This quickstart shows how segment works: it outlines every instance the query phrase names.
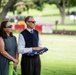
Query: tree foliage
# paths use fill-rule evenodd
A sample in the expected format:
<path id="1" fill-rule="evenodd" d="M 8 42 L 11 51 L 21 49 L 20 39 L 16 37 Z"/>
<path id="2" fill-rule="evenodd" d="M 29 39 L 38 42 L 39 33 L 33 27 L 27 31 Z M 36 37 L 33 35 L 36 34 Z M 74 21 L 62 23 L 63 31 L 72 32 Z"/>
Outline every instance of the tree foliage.
<path id="1" fill-rule="evenodd" d="M 44 1 L 42 0 L 33 0 L 34 5 L 35 7 L 34 8 L 38 10 L 42 11 L 42 10 L 44 6 Z"/>
<path id="2" fill-rule="evenodd" d="M 62 23 L 64 23 L 65 15 L 65 9 L 66 7 L 70 8 L 71 7 L 76 6 L 76 0 L 0 0 L 0 21 L 2 19 L 3 21 L 8 11 L 10 11 L 14 13 L 15 14 L 14 10 L 15 11 L 16 10 L 18 14 L 22 14 L 20 13 L 24 11 L 29 11 L 29 9 L 36 9 L 42 11 L 43 8 L 45 3 L 47 3 L 51 5 L 51 4 L 55 4 L 59 10 L 60 12 L 60 14 L 62 18 Z"/>
<path id="3" fill-rule="evenodd" d="M 76 0 L 66 0 L 66 7 L 72 7 L 76 6 Z"/>

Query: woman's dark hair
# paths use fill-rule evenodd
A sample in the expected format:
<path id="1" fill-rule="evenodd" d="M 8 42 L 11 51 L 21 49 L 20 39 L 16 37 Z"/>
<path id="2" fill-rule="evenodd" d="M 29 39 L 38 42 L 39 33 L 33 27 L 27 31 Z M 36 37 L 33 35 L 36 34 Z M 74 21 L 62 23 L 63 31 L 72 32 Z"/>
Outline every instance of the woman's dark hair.
<path id="1" fill-rule="evenodd" d="M 28 16 L 25 18 L 25 22 L 27 22 L 28 21 L 30 17 L 34 17 L 32 16 Z"/>
<path id="2" fill-rule="evenodd" d="M 6 25 L 8 21 L 4 21 L 1 23 L 0 30 L 0 36 L 4 38 L 7 38 L 7 35 L 3 28 L 6 28 Z M 11 31 L 10 35 L 12 38 L 13 35 Z"/>

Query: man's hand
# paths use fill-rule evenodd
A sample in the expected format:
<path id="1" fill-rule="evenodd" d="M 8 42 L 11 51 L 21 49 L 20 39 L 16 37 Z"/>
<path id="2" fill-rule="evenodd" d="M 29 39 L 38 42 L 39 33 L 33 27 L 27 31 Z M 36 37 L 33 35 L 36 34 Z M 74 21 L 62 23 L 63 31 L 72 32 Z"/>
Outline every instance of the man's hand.
<path id="1" fill-rule="evenodd" d="M 38 53 L 39 55 L 40 53 L 40 55 L 44 53 L 43 51 Z"/>
<path id="2" fill-rule="evenodd" d="M 39 50 L 43 49 L 43 47 L 32 47 L 32 50 Z"/>

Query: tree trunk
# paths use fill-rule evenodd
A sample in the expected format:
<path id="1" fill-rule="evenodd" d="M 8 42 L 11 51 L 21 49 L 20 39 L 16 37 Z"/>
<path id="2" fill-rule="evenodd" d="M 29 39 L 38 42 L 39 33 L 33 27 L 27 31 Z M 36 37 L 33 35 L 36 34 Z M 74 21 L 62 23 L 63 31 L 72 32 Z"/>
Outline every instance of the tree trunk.
<path id="1" fill-rule="evenodd" d="M 65 24 L 65 0 L 61 0 L 61 5 L 57 4 L 56 4 L 59 9 L 61 17 L 61 24 Z"/>
<path id="2" fill-rule="evenodd" d="M 1 0 L 0 1 L 0 9 L 1 7 Z"/>
<path id="3" fill-rule="evenodd" d="M 65 13 L 64 12 L 60 12 L 61 16 L 61 24 L 65 25 L 63 24 L 65 24 Z"/>
<path id="4" fill-rule="evenodd" d="M 61 17 L 61 24 L 65 24 L 65 0 L 61 0 L 63 1 L 62 5 L 63 4 L 60 11 Z"/>
<path id="5" fill-rule="evenodd" d="M 9 0 L 9 1 L 4 7 L 1 13 L 0 14 L 0 23 L 4 20 L 6 15 L 9 10 L 9 8 L 13 6 L 16 2 L 16 0 Z"/>

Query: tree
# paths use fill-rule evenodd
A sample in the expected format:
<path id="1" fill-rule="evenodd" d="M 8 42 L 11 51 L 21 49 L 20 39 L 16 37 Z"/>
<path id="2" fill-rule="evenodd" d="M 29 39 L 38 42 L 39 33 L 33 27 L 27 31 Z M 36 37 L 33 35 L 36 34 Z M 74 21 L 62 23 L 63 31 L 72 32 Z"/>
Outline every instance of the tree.
<path id="1" fill-rule="evenodd" d="M 31 8 L 33 4 L 32 1 L 33 0 L 0 0 L 0 10 L 1 8 L 0 13 L 0 23 L 4 20 L 6 15 L 8 11 L 12 11 L 14 13 L 16 12 L 14 12 L 16 9 L 18 14 L 19 14 L 23 11 L 25 11 L 25 6 L 27 11 L 28 9 L 29 11 L 30 6 Z M 32 4 L 31 5 L 31 3 L 32 3 Z M 20 10 L 20 8 L 21 8 L 21 9 Z"/>
<path id="2" fill-rule="evenodd" d="M 66 6 L 68 9 L 68 14 L 70 14 L 70 11 L 69 11 L 71 7 L 72 7 L 76 6 L 76 0 L 67 0 L 66 2 Z"/>
<path id="3" fill-rule="evenodd" d="M 29 9 L 30 9 L 34 8 L 34 4 L 32 0 L 26 0 L 22 1 L 24 2 L 26 7 L 26 10 L 29 14 Z"/>
<path id="4" fill-rule="evenodd" d="M 42 0 L 33 0 L 34 6 L 34 8 L 40 11 L 42 11 L 44 6 L 44 3 L 46 3 Z"/>
<path id="5" fill-rule="evenodd" d="M 66 5 L 69 9 L 69 7 L 76 6 L 76 0 L 0 0 L 0 12 L 1 10 L 0 17 L 0 21 L 4 20 L 5 17 L 8 11 L 11 11 L 14 13 L 13 11 L 17 10 L 17 7 L 19 12 L 20 13 L 24 10 L 25 12 L 25 10 L 29 11 L 29 8 L 33 9 L 31 8 L 36 9 L 41 11 L 43 9 L 44 3 L 47 3 L 51 5 L 51 4 L 55 4 L 59 10 L 60 11 L 61 19 L 61 23 L 64 24 L 65 20 L 65 11 Z M 22 9 L 22 6 L 21 5 L 23 4 L 23 10 L 21 11 L 22 10 L 18 8 L 18 6 L 20 6 Z M 18 3 L 22 2 L 24 3 L 20 4 Z M 17 3 L 20 5 L 16 5 Z M 25 7 L 24 8 L 24 6 L 25 6 Z M 12 9 L 13 10 L 11 10 L 11 9 Z"/>
<path id="6" fill-rule="evenodd" d="M 5 18 L 6 15 L 9 10 L 9 8 L 11 8 L 16 2 L 16 0 L 9 0 L 3 8 L 2 12 L 0 14 L 0 22 L 2 22 Z"/>
<path id="7" fill-rule="evenodd" d="M 24 2 L 20 1 L 21 2 L 18 2 L 14 5 L 16 6 L 12 6 L 15 8 L 14 11 L 16 10 L 18 15 L 19 14 L 21 14 L 24 10 L 25 12 L 26 7 Z"/>
<path id="8" fill-rule="evenodd" d="M 64 24 L 65 21 L 65 17 L 66 13 L 65 12 L 65 8 L 68 8 L 68 12 L 70 8 L 74 6 L 76 6 L 76 0 L 44 0 L 44 2 L 49 4 L 52 5 L 50 4 L 55 4 L 56 5 L 60 12 L 61 18 L 61 24 Z"/>
<path id="9" fill-rule="evenodd" d="M 65 0 L 45 0 L 45 2 L 51 5 L 51 4 L 55 4 L 59 10 L 60 11 L 61 19 L 61 24 L 64 24 L 65 16 L 65 2 L 66 4 Z"/>

